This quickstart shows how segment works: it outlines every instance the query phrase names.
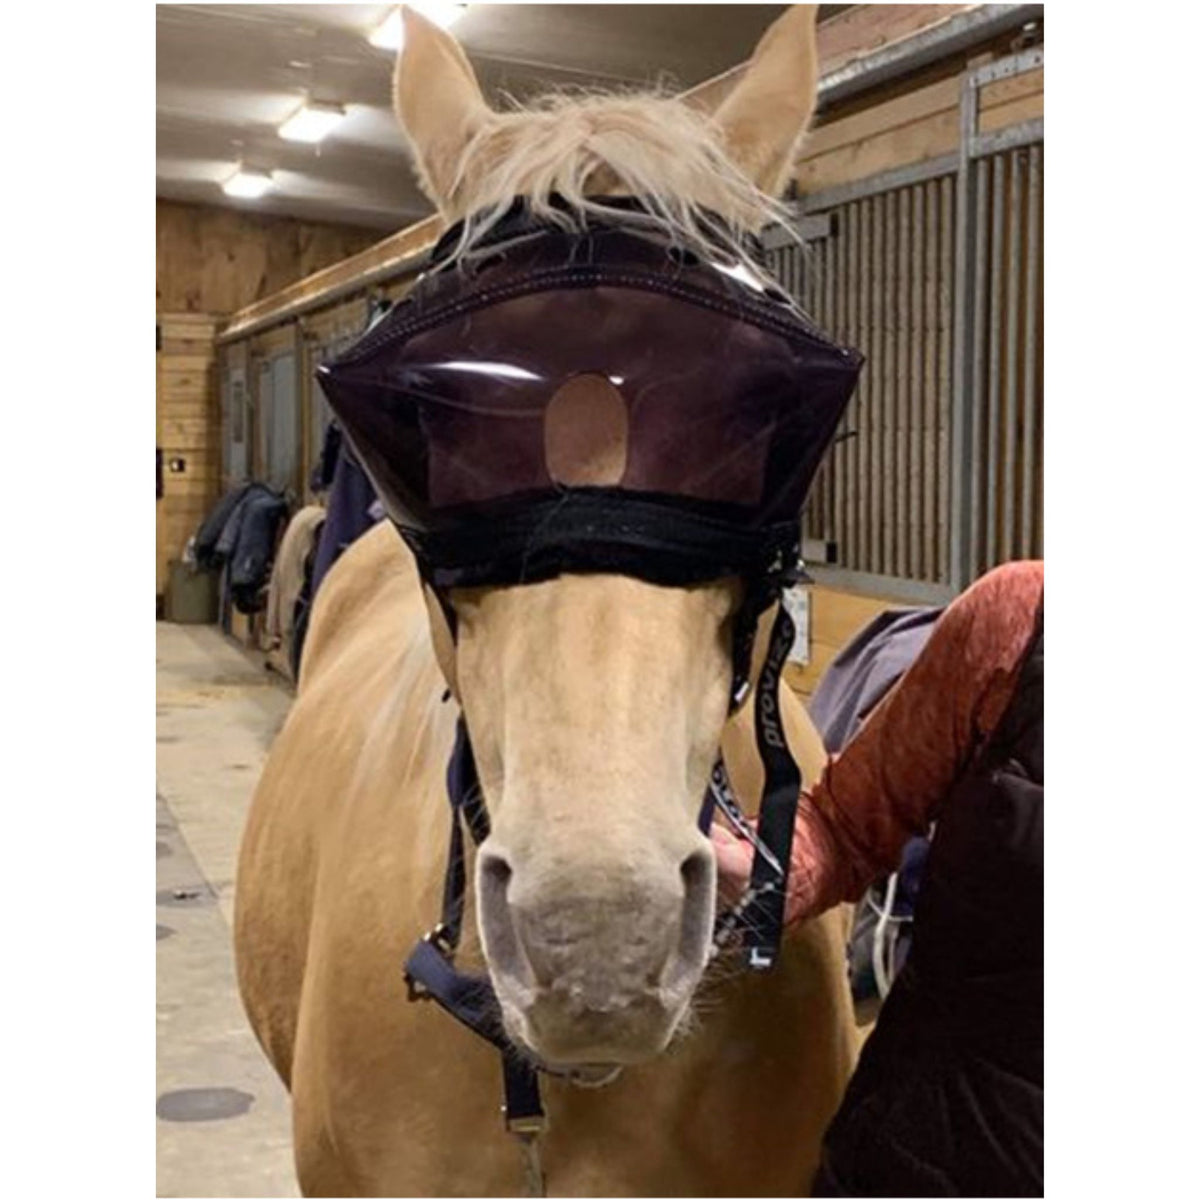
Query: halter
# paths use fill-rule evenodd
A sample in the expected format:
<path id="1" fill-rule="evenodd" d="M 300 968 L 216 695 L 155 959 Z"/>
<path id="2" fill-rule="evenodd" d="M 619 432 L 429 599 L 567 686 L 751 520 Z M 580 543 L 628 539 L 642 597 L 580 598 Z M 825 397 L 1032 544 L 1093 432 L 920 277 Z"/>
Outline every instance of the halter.
<path id="1" fill-rule="evenodd" d="M 464 227 L 448 229 L 411 292 L 335 362 L 318 368 L 324 392 L 456 635 L 452 588 L 532 583 L 569 572 L 623 574 L 661 585 L 682 586 L 737 575 L 746 591 L 734 623 L 731 713 L 739 709 L 751 690 L 751 656 L 760 617 L 800 575 L 798 512 L 856 383 L 863 358 L 829 340 L 755 265 L 756 243 L 741 262 L 716 262 L 701 249 L 664 235 L 634 200 L 605 200 L 611 214 L 574 228 L 533 218 L 519 201 L 465 254 L 454 255 Z M 507 1038 L 490 980 L 455 970 L 467 885 L 465 837 L 482 844 L 490 828 L 464 718 L 460 717 L 447 779 L 452 819 L 441 919 L 404 963 L 410 999 L 431 998 L 499 1050 L 503 1064 L 505 1121 L 526 1147 L 530 1187 L 540 1179 L 535 1140 L 545 1125 L 536 1062 Z M 795 628 L 779 603 L 755 695 L 754 732 L 765 775 L 756 833 L 741 815 L 719 758 L 697 820 L 706 833 L 716 807 L 755 847 L 748 890 L 716 924 L 714 950 L 738 937 L 749 969 L 768 970 L 778 955 L 800 777 L 780 720 L 779 684 Z M 599 399 L 570 409 L 570 437 L 616 437 L 620 451 L 608 478 L 573 478 L 551 429 L 571 383 L 584 376 Z"/>

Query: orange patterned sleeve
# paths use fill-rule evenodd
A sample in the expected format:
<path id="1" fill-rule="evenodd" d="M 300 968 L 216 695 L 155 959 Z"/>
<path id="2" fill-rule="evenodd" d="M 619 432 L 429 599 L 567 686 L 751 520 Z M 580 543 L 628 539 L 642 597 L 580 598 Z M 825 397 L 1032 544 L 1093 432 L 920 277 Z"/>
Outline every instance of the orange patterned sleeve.
<path id="1" fill-rule="evenodd" d="M 1012 696 L 1042 598 L 1045 565 L 1040 561 L 1008 563 L 986 574 L 955 600 L 937 622 L 922 652 L 838 758 L 831 761 L 811 793 L 802 796 L 793 845 L 788 921 L 812 916 L 841 901 L 858 899 L 873 880 L 895 868 L 908 838 L 926 833 L 942 802 L 998 724 Z"/>

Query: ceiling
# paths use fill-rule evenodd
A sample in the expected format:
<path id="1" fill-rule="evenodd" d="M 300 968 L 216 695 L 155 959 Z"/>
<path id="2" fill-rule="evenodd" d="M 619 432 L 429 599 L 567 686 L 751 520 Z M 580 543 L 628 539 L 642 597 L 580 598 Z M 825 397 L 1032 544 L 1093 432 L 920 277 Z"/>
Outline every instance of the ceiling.
<path id="1" fill-rule="evenodd" d="M 413 181 L 409 153 L 390 109 L 390 84 L 394 53 L 371 46 L 366 36 L 388 15 L 391 5 L 157 5 L 157 193 L 159 197 L 394 231 L 432 211 Z M 668 83 L 687 88 L 744 61 L 782 5 L 528 4 L 471 4 L 452 30 L 471 58 L 487 96 L 497 104 L 505 92 L 522 99 L 551 87 Z M 283 141 L 275 130 L 306 98 L 342 103 L 348 116 L 317 146 Z M 274 190 L 256 201 L 231 200 L 219 188 L 239 162 L 273 171 Z"/>

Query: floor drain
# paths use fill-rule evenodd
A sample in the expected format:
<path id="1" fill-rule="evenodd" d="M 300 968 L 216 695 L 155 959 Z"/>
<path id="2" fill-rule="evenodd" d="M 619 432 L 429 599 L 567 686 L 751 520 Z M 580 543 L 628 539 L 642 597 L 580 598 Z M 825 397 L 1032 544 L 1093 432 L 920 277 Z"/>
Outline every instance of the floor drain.
<path id="1" fill-rule="evenodd" d="M 156 1105 L 156 1114 L 160 1120 L 178 1122 L 190 1122 L 228 1119 L 245 1114 L 254 1102 L 254 1096 L 234 1088 L 192 1088 L 165 1092 L 159 1096 Z"/>
<path id="2" fill-rule="evenodd" d="M 213 890 L 205 885 L 201 884 L 162 889 L 156 893 L 156 904 L 160 906 L 175 907 L 194 907 L 212 904 L 216 898 Z"/>

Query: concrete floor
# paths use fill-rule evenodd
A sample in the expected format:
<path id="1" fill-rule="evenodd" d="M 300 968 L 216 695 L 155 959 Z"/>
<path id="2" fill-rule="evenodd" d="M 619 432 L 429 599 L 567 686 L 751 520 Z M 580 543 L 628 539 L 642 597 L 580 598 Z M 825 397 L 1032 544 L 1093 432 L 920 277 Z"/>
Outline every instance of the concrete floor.
<path id="1" fill-rule="evenodd" d="M 157 1195 L 165 1197 L 289 1197 L 298 1195 L 292 1162 L 288 1098 L 250 1032 L 237 994 L 230 936 L 237 851 L 246 809 L 268 749 L 288 710 L 290 691 L 215 628 L 159 623 L 157 628 Z"/>

